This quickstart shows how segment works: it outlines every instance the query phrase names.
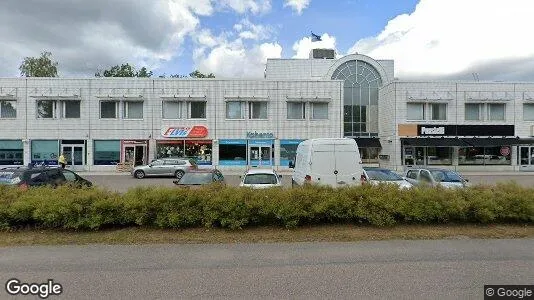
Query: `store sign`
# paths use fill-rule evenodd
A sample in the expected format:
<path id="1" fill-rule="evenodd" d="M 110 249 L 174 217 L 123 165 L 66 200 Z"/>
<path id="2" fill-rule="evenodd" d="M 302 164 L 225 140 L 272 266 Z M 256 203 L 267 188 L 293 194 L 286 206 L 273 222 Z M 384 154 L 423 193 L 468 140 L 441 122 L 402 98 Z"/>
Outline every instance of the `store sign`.
<path id="1" fill-rule="evenodd" d="M 441 126 L 442 127 L 421 127 L 421 135 L 444 135 L 445 133 L 445 127 Z"/>
<path id="2" fill-rule="evenodd" d="M 259 132 L 255 131 L 253 132 L 249 131 L 246 133 L 246 137 L 249 139 L 274 139 L 274 133 L 272 132 Z"/>
<path id="3" fill-rule="evenodd" d="M 514 125 L 445 125 L 423 124 L 417 125 L 417 130 L 418 136 L 515 136 L 515 129 Z M 399 124 L 399 133 L 401 128 Z"/>
<path id="4" fill-rule="evenodd" d="M 208 128 L 204 126 L 200 125 L 196 125 L 194 126 L 184 126 L 180 127 L 166 126 L 162 127 L 161 132 L 161 136 L 168 138 L 203 138 L 208 136 Z"/>

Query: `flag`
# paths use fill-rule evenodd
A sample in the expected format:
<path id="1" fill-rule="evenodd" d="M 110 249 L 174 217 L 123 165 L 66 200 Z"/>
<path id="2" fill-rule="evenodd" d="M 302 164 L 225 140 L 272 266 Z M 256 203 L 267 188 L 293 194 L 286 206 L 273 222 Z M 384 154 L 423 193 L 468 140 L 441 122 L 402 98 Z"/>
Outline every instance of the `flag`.
<path id="1" fill-rule="evenodd" d="M 318 35 L 317 35 L 312 32 L 311 33 L 311 38 L 312 42 L 322 41 L 321 37 Z"/>

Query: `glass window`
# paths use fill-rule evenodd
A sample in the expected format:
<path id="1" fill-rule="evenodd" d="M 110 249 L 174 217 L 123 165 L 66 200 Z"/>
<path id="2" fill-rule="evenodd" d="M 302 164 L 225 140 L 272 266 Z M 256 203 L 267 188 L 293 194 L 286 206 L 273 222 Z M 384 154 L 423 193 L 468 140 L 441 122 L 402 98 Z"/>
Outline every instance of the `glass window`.
<path id="1" fill-rule="evenodd" d="M 181 103 L 178 101 L 163 101 L 162 104 L 162 118 L 165 119 L 180 119 L 181 117 Z"/>
<path id="2" fill-rule="evenodd" d="M 72 172 L 68 170 L 63 170 L 63 175 L 68 182 L 75 182 L 77 178 L 76 179 L 76 175 Z"/>
<path id="3" fill-rule="evenodd" d="M 114 119 L 117 118 L 117 110 L 118 102 L 116 101 L 101 101 L 100 104 L 100 118 L 110 118 Z"/>
<path id="4" fill-rule="evenodd" d="M 80 105 L 81 101 L 74 101 L 70 100 L 72 101 L 63 101 L 64 111 L 64 118 L 80 118 L 81 113 L 80 112 Z"/>
<path id="5" fill-rule="evenodd" d="M 493 104 L 487 104 L 488 112 L 488 120 L 505 120 L 505 104 L 501 103 Z"/>
<path id="6" fill-rule="evenodd" d="M 59 140 L 31 140 L 31 160 L 32 164 L 37 164 L 44 163 L 50 165 L 57 165 L 58 163 L 57 159 L 59 150 Z"/>
<path id="7" fill-rule="evenodd" d="M 0 118 L 15 118 L 17 117 L 16 110 L 16 101 L 13 101 L 4 100 L 0 101 Z"/>
<path id="8" fill-rule="evenodd" d="M 243 181 L 244 184 L 277 184 L 278 182 L 278 178 L 273 174 L 262 174 L 259 173 L 255 174 L 250 174 L 246 175 Z"/>
<path id="9" fill-rule="evenodd" d="M 290 119 L 305 119 L 305 102 L 287 102 L 287 118 Z"/>
<path id="10" fill-rule="evenodd" d="M 505 156 L 501 154 L 501 148 L 506 147 L 510 149 L 510 146 L 499 146 L 495 147 L 468 147 L 459 149 L 459 165 L 511 165 L 511 154 Z"/>
<path id="11" fill-rule="evenodd" d="M 226 104 L 226 118 L 229 119 L 244 119 L 245 117 L 245 102 L 239 101 L 228 101 Z"/>
<path id="12" fill-rule="evenodd" d="M 189 102 L 190 111 L 189 116 L 189 118 L 194 119 L 205 119 L 206 117 L 206 102 Z"/>
<path id="13" fill-rule="evenodd" d="M 249 119 L 267 119 L 267 102 L 249 102 Z"/>
<path id="14" fill-rule="evenodd" d="M 484 161 L 485 165 L 511 165 L 511 154 L 504 156 L 501 153 L 501 148 L 506 147 L 510 148 L 511 149 L 510 146 L 498 146 L 496 147 L 485 147 L 484 152 L 485 157 Z M 511 153 L 511 151 L 507 152 Z"/>
<path id="15" fill-rule="evenodd" d="M 328 103 L 312 103 L 312 119 L 328 119 Z"/>
<path id="16" fill-rule="evenodd" d="M 380 151 L 380 148 L 376 148 L 372 147 L 374 148 L 359 148 L 360 153 L 361 157 L 363 163 L 378 163 L 378 155 Z"/>
<path id="17" fill-rule="evenodd" d="M 246 140 L 220 140 L 219 145 L 219 165 L 246 165 L 247 151 Z"/>
<path id="18" fill-rule="evenodd" d="M 434 120 L 446 120 L 447 118 L 447 104 L 445 103 L 432 103 L 434 104 L 430 104 L 431 112 L 431 119 Z"/>
<path id="19" fill-rule="evenodd" d="M 426 156 L 427 164 L 430 165 L 452 165 L 452 152 L 453 148 L 451 147 L 427 147 L 426 150 Z"/>
<path id="20" fill-rule="evenodd" d="M 124 115 L 122 116 L 126 119 L 143 119 L 143 102 L 141 101 L 125 101 L 124 104 L 124 111 L 123 109 Z"/>
<path id="21" fill-rule="evenodd" d="M 94 140 L 94 155 L 93 153 L 94 162 L 93 160 L 94 165 L 115 165 L 120 162 L 120 140 Z"/>
<path id="22" fill-rule="evenodd" d="M 414 170 L 410 170 L 409 172 L 408 170 L 406 177 L 412 179 L 417 179 L 417 172 L 419 171 Z"/>
<path id="23" fill-rule="evenodd" d="M 296 155 L 296 151 L 299 143 L 304 140 L 281 140 L 280 143 L 280 165 L 283 166 L 289 166 L 289 161 L 291 161 L 295 162 Z"/>
<path id="24" fill-rule="evenodd" d="M 185 157 L 193 158 L 198 165 L 212 165 L 212 141 L 203 141 L 197 140 L 199 141 L 185 141 Z"/>
<path id="25" fill-rule="evenodd" d="M 21 140 L 0 140 L 0 165 L 23 165 L 23 145 Z"/>
<path id="26" fill-rule="evenodd" d="M 185 156 L 184 147 L 184 142 L 185 141 L 182 140 L 178 141 L 157 142 L 156 147 L 156 158 L 179 157 L 183 157 Z"/>
<path id="27" fill-rule="evenodd" d="M 37 117 L 40 118 L 55 118 L 56 116 L 56 101 L 52 100 L 38 100 L 37 103 Z"/>
<path id="28" fill-rule="evenodd" d="M 470 104 L 465 104 L 465 120 L 481 120 L 481 118 L 482 104 L 476 103 L 478 104 L 474 104 L 472 103 Z"/>
<path id="29" fill-rule="evenodd" d="M 424 108 L 424 104 L 422 103 L 408 103 L 407 106 L 407 119 L 410 120 L 423 120 L 425 119 Z"/>
<path id="30" fill-rule="evenodd" d="M 523 115 L 524 121 L 534 121 L 534 104 L 530 104 L 530 103 L 528 104 L 523 104 Z"/>

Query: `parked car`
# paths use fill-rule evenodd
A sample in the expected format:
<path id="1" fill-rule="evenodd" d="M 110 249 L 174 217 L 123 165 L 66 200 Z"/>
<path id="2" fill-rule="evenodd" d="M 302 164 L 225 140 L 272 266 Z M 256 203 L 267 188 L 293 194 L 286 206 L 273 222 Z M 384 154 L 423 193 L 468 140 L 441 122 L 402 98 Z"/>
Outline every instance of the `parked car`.
<path id="1" fill-rule="evenodd" d="M 0 184 L 15 185 L 25 189 L 29 187 L 50 185 L 55 187 L 60 185 L 69 184 L 80 187 L 91 187 L 92 183 L 88 180 L 83 178 L 72 171 L 55 167 L 8 167 L 0 169 Z"/>
<path id="2" fill-rule="evenodd" d="M 197 170 L 194 170 L 187 172 L 178 180 L 174 180 L 173 183 L 178 186 L 182 187 L 186 187 L 199 186 L 211 184 L 216 182 L 218 183 L 225 184 L 225 180 L 223 174 L 219 170 L 215 169 L 201 169 Z"/>
<path id="3" fill-rule="evenodd" d="M 376 168 L 364 167 L 363 173 L 361 178 L 363 183 L 374 184 L 372 185 L 377 185 L 381 183 L 389 183 L 398 185 L 401 188 L 409 188 L 413 186 L 411 183 L 406 180 L 401 176 L 391 170 L 383 168 Z"/>
<path id="4" fill-rule="evenodd" d="M 147 165 L 138 166 L 133 169 L 131 173 L 135 178 L 140 179 L 144 178 L 148 176 L 173 176 L 179 179 L 188 171 L 199 169 L 196 163 L 193 159 L 183 158 L 163 158 L 154 160 Z"/>
<path id="5" fill-rule="evenodd" d="M 319 139 L 312 139 L 301 142 L 297 147 L 296 158 L 296 162 L 290 162 L 289 167 L 294 168 L 294 172 L 292 176 L 292 185 L 302 185 L 306 183 L 312 183 L 336 187 L 354 185 L 361 185 L 360 181 L 363 168 L 357 143 L 354 139 L 344 138 L 321 138 Z"/>
<path id="6" fill-rule="evenodd" d="M 242 176 L 240 176 L 242 180 L 239 186 L 244 187 L 250 187 L 255 189 L 259 189 L 273 187 L 278 187 L 282 186 L 281 180 L 282 176 L 277 174 L 274 170 L 270 169 L 250 169 Z"/>
<path id="7" fill-rule="evenodd" d="M 464 187 L 468 186 L 468 180 L 464 178 L 456 172 L 447 169 L 427 168 L 418 168 L 414 169 L 410 169 L 406 171 L 405 176 L 406 180 L 414 185 L 427 185 L 436 186 L 438 185 L 449 188 L 460 187 Z"/>

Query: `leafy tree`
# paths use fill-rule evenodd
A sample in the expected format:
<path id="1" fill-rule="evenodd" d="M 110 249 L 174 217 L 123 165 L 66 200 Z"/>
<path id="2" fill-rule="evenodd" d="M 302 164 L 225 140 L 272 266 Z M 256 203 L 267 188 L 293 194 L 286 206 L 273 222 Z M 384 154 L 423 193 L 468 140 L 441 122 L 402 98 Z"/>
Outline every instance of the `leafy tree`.
<path id="1" fill-rule="evenodd" d="M 153 71 L 148 71 L 146 67 L 142 67 L 138 72 L 135 68 L 127 63 L 120 66 L 118 65 L 114 66 L 107 70 L 105 70 L 101 73 L 100 71 L 94 74 L 97 77 L 143 77 L 148 78 L 153 75 Z"/>
<path id="2" fill-rule="evenodd" d="M 58 75 L 57 70 L 58 62 L 52 61 L 51 56 L 52 56 L 51 52 L 43 51 L 40 57 L 25 57 L 19 68 L 21 76 L 26 77 L 57 77 Z"/>
<path id="3" fill-rule="evenodd" d="M 195 78 L 215 78 L 215 75 L 213 73 L 207 74 L 208 75 L 202 73 L 198 70 L 196 70 L 189 74 L 190 77 Z"/>

